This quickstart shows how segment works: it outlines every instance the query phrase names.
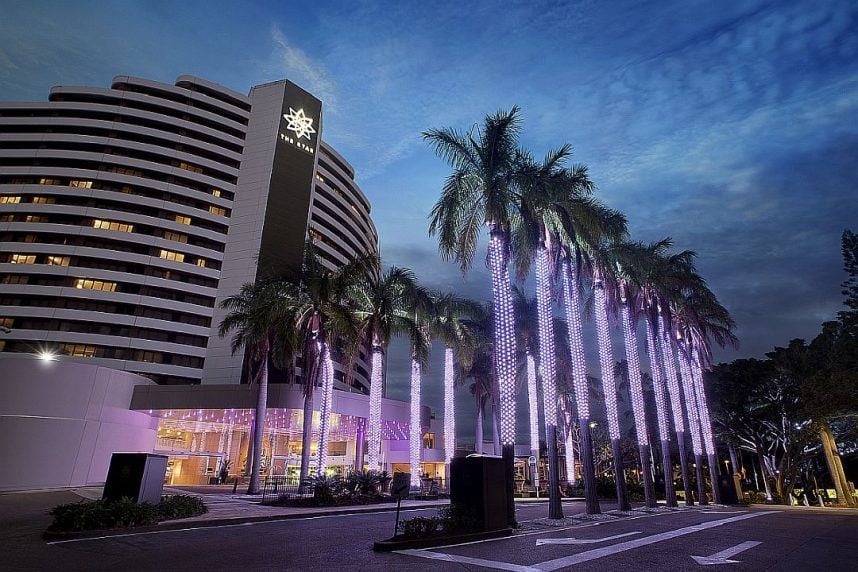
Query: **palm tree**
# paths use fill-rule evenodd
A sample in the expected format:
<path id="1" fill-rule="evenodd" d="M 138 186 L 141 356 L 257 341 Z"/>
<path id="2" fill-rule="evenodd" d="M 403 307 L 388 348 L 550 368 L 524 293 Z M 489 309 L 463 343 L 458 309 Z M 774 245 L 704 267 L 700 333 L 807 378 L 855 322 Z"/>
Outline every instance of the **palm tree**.
<path id="1" fill-rule="evenodd" d="M 710 339 L 722 346 L 729 345 L 736 347 L 738 341 L 732 332 L 735 325 L 726 308 L 718 302 L 717 298 L 699 275 L 690 288 L 684 290 L 681 295 L 674 298 L 674 321 L 677 332 L 680 362 L 683 369 L 683 387 L 686 392 L 686 402 L 692 404 L 689 410 L 694 410 L 700 433 L 699 453 L 695 451 L 699 495 L 701 499 L 701 504 L 705 503 L 702 466 L 703 456 L 707 456 L 714 503 L 720 503 L 720 492 L 718 488 L 718 464 L 709 410 L 703 385 L 702 367 L 711 362 Z"/>
<path id="2" fill-rule="evenodd" d="M 249 380 L 258 384 L 257 401 L 253 424 L 252 457 L 250 465 L 250 479 L 247 494 L 258 494 L 260 489 L 261 456 L 267 406 L 268 370 L 272 354 L 290 356 L 297 350 L 298 341 L 289 327 L 289 316 L 297 300 L 296 287 L 283 281 L 264 281 L 253 284 L 249 283 L 242 285 L 239 293 L 222 300 L 221 307 L 228 312 L 219 325 L 219 334 L 222 338 L 234 331 L 231 346 L 233 354 L 244 347 L 248 357 Z M 252 372 L 255 363 L 256 373 Z"/>
<path id="3" fill-rule="evenodd" d="M 445 347 L 444 360 L 444 443 L 447 487 L 449 484 L 449 465 L 455 450 L 455 405 L 454 401 L 455 367 L 456 362 L 468 367 L 474 359 L 475 335 L 467 320 L 481 317 L 484 312 L 483 306 L 477 302 L 448 293 L 434 292 L 432 296 L 432 310 L 428 326 L 430 335 L 441 342 Z"/>
<path id="4" fill-rule="evenodd" d="M 492 279 L 493 304 L 495 317 L 494 354 L 498 383 L 501 418 L 500 434 L 507 475 L 508 522 L 515 523 L 513 470 L 515 433 L 515 367 L 516 353 L 510 277 L 508 268 L 509 252 L 509 228 L 516 191 L 520 183 L 518 138 L 520 131 L 519 109 L 515 107 L 508 111 L 500 111 L 485 118 L 483 123 L 465 134 L 451 128 L 427 130 L 422 136 L 433 146 L 435 153 L 454 169 L 444 184 L 441 195 L 430 215 L 429 235 L 438 236 L 442 258 L 457 260 L 462 271 L 466 272 L 473 261 L 481 228 L 485 225 L 489 230 L 488 263 Z"/>
<path id="5" fill-rule="evenodd" d="M 609 322 L 608 323 L 609 305 L 614 306 L 617 286 L 606 262 L 606 256 L 600 253 L 592 266 L 593 304 L 599 352 L 601 377 L 614 465 L 615 479 L 619 510 L 627 512 L 631 509 L 626 485 L 624 465 L 621 449 L 616 385 L 614 363 Z M 610 296 L 613 302 L 608 302 Z"/>
<path id="6" fill-rule="evenodd" d="M 363 339 L 371 345 L 372 357 L 370 395 L 370 409 L 367 459 L 370 470 L 378 470 L 381 441 L 381 405 L 385 349 L 394 335 L 402 334 L 410 336 L 412 348 L 423 346 L 419 339 L 423 335 L 414 317 L 415 302 L 418 296 L 418 287 L 413 273 L 406 268 L 392 267 L 380 275 L 374 272 L 365 273 L 358 282 L 347 287 L 347 298 L 350 302 L 350 309 L 356 321 L 356 335 L 349 349 L 349 363 L 357 356 Z"/>
<path id="7" fill-rule="evenodd" d="M 331 352 L 340 344 L 352 343 L 358 336 L 355 318 L 349 305 L 348 293 L 350 288 L 361 280 L 363 276 L 373 273 L 376 266 L 376 258 L 373 254 L 357 257 L 336 270 L 331 270 L 324 266 L 312 241 L 308 241 L 305 248 L 296 300 L 291 310 L 288 321 L 301 343 L 301 379 L 304 402 L 303 409 L 302 448 L 299 485 L 303 490 L 309 474 L 310 448 L 312 434 L 313 396 L 316 385 L 323 387 L 317 456 L 317 474 L 321 475 L 326 470 L 330 409 L 332 400 L 334 372 Z"/>

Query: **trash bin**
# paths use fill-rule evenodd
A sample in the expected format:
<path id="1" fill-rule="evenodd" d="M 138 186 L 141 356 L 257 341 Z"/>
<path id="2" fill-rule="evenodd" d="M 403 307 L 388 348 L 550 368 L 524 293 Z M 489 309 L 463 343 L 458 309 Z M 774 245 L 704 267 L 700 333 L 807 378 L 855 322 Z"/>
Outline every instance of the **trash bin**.
<path id="1" fill-rule="evenodd" d="M 471 455 L 463 458 L 452 458 L 450 468 L 451 481 L 450 494 L 451 504 L 455 510 L 470 514 L 476 518 L 478 530 L 483 531 L 501 530 L 508 527 L 506 479 L 503 458 L 498 456 Z"/>
<path id="2" fill-rule="evenodd" d="M 139 504 L 146 502 L 158 504 L 161 499 L 166 471 L 168 456 L 148 453 L 113 453 L 109 467 L 102 498 L 106 501 L 115 501 L 127 496 Z"/>

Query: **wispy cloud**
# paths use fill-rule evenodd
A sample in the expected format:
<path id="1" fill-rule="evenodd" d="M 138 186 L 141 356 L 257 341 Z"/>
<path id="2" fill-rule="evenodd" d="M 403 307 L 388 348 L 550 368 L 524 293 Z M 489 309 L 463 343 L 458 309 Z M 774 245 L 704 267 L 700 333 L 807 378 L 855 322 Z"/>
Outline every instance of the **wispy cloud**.
<path id="1" fill-rule="evenodd" d="M 338 100 L 336 83 L 327 70 L 323 63 L 312 58 L 304 51 L 288 40 L 276 23 L 271 25 L 271 36 L 274 43 L 274 51 L 272 55 L 272 71 L 280 77 L 285 77 L 303 87 L 321 99 L 328 113 L 337 113 Z"/>

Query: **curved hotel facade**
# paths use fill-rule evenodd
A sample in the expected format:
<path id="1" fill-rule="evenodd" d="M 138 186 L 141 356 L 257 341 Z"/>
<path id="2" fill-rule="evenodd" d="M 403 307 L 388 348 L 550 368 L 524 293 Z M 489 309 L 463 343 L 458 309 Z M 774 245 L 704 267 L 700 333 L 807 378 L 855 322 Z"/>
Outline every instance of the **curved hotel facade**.
<path id="1" fill-rule="evenodd" d="M 110 88 L 54 87 L 47 103 L 0 103 L 0 323 L 13 331 L 0 338 L 0 352 L 52 351 L 113 368 L 141 374 L 160 384 L 233 383 L 240 379 L 243 356 L 231 356 L 228 340 L 218 340 L 219 301 L 266 272 L 288 272 L 300 267 L 301 250 L 308 235 L 314 239 L 324 263 L 333 268 L 360 253 L 377 251 L 377 237 L 367 200 L 354 181 L 354 171 L 340 154 L 320 140 L 321 102 L 286 80 L 254 87 L 247 96 L 192 76 L 182 76 L 172 85 L 128 77 L 115 77 Z M 365 391 L 368 386 L 367 363 L 358 363 L 355 390 Z"/>
<path id="2" fill-rule="evenodd" d="M 42 459 L 40 486 L 73 486 L 102 481 L 110 450 L 142 443 L 171 456 L 168 483 L 207 483 L 223 460 L 229 458 L 233 475 L 244 467 L 256 386 L 243 385 L 244 355 L 230 351 L 230 340 L 216 335 L 224 314 L 219 303 L 256 277 L 299 270 L 306 239 L 314 240 L 324 264 L 333 269 L 364 252 L 377 252 L 377 237 L 368 201 L 354 181 L 355 171 L 338 152 L 322 141 L 322 102 L 288 80 L 255 86 L 245 95 L 193 76 L 180 76 L 173 85 L 120 75 L 109 87 L 53 87 L 47 102 L 0 103 L 0 360 L 8 376 L 0 386 L 0 432 L 18 437 L 3 440 L 3 459 Z M 351 387 L 344 386 L 342 366 L 336 365 L 330 466 L 339 471 L 362 466 L 364 434 L 368 410 L 369 364 L 360 356 Z M 265 452 L 267 475 L 296 475 L 300 456 L 301 388 L 279 384 L 275 373 L 269 399 Z M 385 399 L 383 460 L 388 471 L 408 462 L 408 405 Z M 426 461 L 443 460 L 432 435 L 429 408 L 424 408 L 421 425 L 427 434 Z M 8 476 L 0 469 L 0 488 L 22 488 L 17 462 Z M 75 463 L 45 447 L 75 449 Z M 33 359 L 42 352 L 58 355 L 59 364 Z M 90 406 L 72 397 L 89 395 Z M 76 466 L 80 459 L 93 459 L 85 468 Z"/>

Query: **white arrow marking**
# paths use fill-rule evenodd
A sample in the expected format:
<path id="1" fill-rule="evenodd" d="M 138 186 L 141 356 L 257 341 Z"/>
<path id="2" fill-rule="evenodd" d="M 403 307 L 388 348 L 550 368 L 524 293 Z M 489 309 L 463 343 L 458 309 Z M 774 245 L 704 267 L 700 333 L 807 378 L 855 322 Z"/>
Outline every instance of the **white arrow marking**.
<path id="1" fill-rule="evenodd" d="M 759 541 L 747 541 L 708 556 L 691 556 L 699 565 L 708 565 L 729 564 L 738 563 L 739 561 L 729 559 L 733 556 L 761 544 Z"/>
<path id="2" fill-rule="evenodd" d="M 599 543 L 639 534 L 639 531 L 635 531 L 601 538 L 591 539 L 559 538 L 536 539 L 536 546 L 547 545 L 545 544 L 562 545 L 592 544 Z"/>

